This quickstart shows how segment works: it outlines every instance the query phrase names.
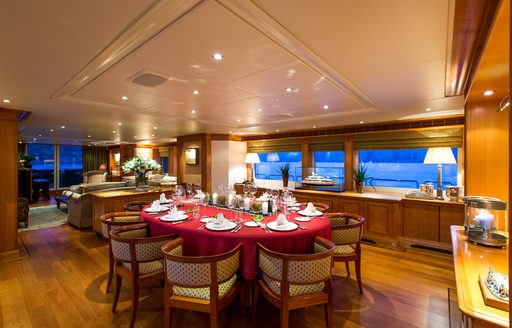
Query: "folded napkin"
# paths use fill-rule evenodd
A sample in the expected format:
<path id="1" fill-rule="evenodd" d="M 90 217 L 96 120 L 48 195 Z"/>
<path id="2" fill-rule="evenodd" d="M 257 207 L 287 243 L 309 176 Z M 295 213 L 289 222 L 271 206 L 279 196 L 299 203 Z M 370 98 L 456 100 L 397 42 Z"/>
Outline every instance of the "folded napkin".
<path id="1" fill-rule="evenodd" d="M 160 201 L 158 200 L 154 200 L 156 201 L 152 202 L 150 209 L 150 211 L 159 211 L 161 210 Z"/>
<path id="2" fill-rule="evenodd" d="M 169 209 L 169 214 L 166 215 L 169 217 L 174 218 L 179 216 L 183 213 L 182 212 L 177 210 L 179 209 L 175 206 L 174 206 Z"/>
<path id="3" fill-rule="evenodd" d="M 219 213 L 213 221 L 214 224 L 221 225 L 225 223 L 227 221 L 222 213 Z"/>
<path id="4" fill-rule="evenodd" d="M 167 203 L 168 201 L 166 198 L 166 197 L 165 193 L 163 193 L 161 194 L 159 199 L 160 203 Z"/>
<path id="5" fill-rule="evenodd" d="M 305 211 L 309 213 L 316 213 L 316 209 L 314 205 L 312 204 L 314 203 L 308 202 L 307 207 L 306 205 Z"/>
<path id="6" fill-rule="evenodd" d="M 276 225 L 279 227 L 285 226 L 289 223 L 288 222 L 285 215 L 283 214 L 279 214 L 278 219 L 277 217 Z"/>

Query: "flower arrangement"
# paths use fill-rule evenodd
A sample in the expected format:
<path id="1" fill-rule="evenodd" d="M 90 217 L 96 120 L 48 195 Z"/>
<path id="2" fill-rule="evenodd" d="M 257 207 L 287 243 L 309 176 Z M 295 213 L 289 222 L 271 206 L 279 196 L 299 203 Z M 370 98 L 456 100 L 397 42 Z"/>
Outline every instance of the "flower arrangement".
<path id="1" fill-rule="evenodd" d="M 18 158 L 19 156 L 19 160 L 18 163 L 19 167 L 27 168 L 31 168 L 32 167 L 31 162 L 36 159 L 35 156 L 34 156 L 30 154 L 25 154 L 19 153 Z"/>
<path id="2" fill-rule="evenodd" d="M 139 189 L 142 186 L 148 186 L 148 178 L 146 173 L 152 170 L 161 170 L 161 165 L 154 160 L 140 157 L 137 156 L 123 163 L 122 169 L 125 173 L 134 172 L 136 185 Z"/>

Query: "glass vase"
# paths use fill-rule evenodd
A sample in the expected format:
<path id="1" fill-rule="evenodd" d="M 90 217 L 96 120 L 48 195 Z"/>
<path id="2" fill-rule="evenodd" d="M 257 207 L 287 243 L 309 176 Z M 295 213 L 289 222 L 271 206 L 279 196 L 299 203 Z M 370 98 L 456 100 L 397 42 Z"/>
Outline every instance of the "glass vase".
<path id="1" fill-rule="evenodd" d="M 147 172 L 136 171 L 135 174 L 135 183 L 136 187 L 135 190 L 138 191 L 146 191 L 149 189 Z"/>

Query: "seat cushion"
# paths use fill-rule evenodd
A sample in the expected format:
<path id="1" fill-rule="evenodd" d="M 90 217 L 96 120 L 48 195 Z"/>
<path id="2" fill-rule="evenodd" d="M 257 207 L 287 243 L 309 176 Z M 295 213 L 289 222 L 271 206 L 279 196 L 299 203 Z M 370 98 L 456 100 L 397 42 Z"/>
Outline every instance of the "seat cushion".
<path id="1" fill-rule="evenodd" d="M 139 275 L 145 275 L 153 273 L 160 271 L 163 271 L 163 260 L 157 260 L 159 261 L 143 262 L 139 263 Z M 123 262 L 123 267 L 124 267 L 131 271 L 131 263 L 125 262 Z"/>
<path id="2" fill-rule="evenodd" d="M 323 281 L 322 283 L 307 285 L 289 285 L 289 295 L 293 297 L 294 296 L 300 296 L 314 293 L 323 291 L 325 287 Z M 265 275 L 263 275 L 263 279 L 266 285 L 271 289 L 274 294 L 279 295 L 281 294 L 281 283 L 277 281 L 273 280 L 269 278 Z"/>
<path id="3" fill-rule="evenodd" d="M 210 299 L 210 291 L 209 287 L 199 288 L 190 288 L 177 286 L 173 286 L 173 294 L 177 296 L 181 296 L 199 299 L 208 300 Z M 219 285 L 218 288 L 219 300 L 223 297 L 228 293 L 235 283 L 237 279 L 236 275 L 233 275 L 233 277 L 225 282 Z"/>
<path id="4" fill-rule="evenodd" d="M 355 254 L 355 252 L 354 248 L 350 245 L 336 245 L 333 251 L 333 254 L 336 255 L 348 255 Z"/>

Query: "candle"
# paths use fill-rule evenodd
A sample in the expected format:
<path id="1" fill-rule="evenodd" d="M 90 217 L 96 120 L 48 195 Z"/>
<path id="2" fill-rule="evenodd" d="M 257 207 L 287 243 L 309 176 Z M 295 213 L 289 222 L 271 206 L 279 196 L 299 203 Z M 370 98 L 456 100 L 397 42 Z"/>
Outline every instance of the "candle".
<path id="1" fill-rule="evenodd" d="M 250 198 L 246 197 L 244 200 L 244 210 L 249 211 L 250 203 Z"/>
<path id="2" fill-rule="evenodd" d="M 213 205 L 217 205 L 218 195 L 217 193 L 213 193 L 212 198 L 212 203 Z"/>
<path id="3" fill-rule="evenodd" d="M 268 203 L 267 201 L 263 201 L 262 204 L 262 214 L 264 215 L 268 215 Z"/>
<path id="4" fill-rule="evenodd" d="M 482 229 L 491 230 L 493 227 L 494 216 L 486 210 L 482 210 L 481 209 L 480 214 L 476 215 L 475 220 L 476 220 L 480 223 L 479 224 Z"/>

